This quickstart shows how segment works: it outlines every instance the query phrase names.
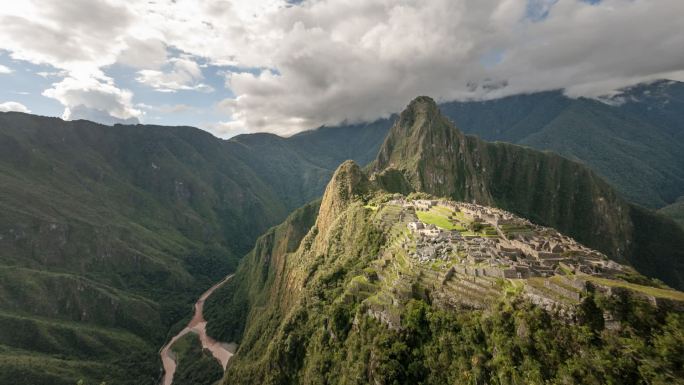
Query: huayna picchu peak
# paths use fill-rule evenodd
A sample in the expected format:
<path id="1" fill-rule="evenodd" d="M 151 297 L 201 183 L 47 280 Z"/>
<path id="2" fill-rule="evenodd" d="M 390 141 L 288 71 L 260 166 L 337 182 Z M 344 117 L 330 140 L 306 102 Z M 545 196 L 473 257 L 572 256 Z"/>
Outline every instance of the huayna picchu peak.
<path id="1" fill-rule="evenodd" d="M 593 172 L 581 164 L 554 154 L 505 143 L 490 143 L 460 132 L 449 119 L 442 115 L 437 105 L 429 97 L 419 97 L 412 101 L 391 127 L 375 161 L 370 166 L 375 173 L 370 177 L 389 191 L 406 193 L 412 191 L 424 192 L 437 196 L 498 207 L 528 218 L 541 225 L 553 227 L 587 245 L 605 253 L 615 260 L 634 264 L 644 273 L 661 279 L 678 288 L 684 287 L 684 232 L 669 220 L 625 201 L 616 191 Z"/>

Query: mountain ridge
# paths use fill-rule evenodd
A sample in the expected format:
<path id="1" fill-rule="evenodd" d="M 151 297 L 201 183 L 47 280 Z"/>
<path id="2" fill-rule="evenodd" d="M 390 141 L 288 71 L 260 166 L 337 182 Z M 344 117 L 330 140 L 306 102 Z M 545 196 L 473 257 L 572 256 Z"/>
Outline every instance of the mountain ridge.
<path id="1" fill-rule="evenodd" d="M 683 287 L 684 233 L 671 239 L 669 231 L 666 236 L 651 232 L 653 239 L 636 241 L 636 234 L 645 231 L 641 221 L 658 222 L 677 234 L 680 229 L 663 217 L 629 204 L 606 183 L 588 168 L 552 153 L 545 153 L 505 143 L 487 143 L 474 136 L 464 135 L 442 114 L 434 101 L 426 97 L 419 97 L 410 103 L 391 129 L 371 169 L 377 173 L 389 169 L 397 169 L 414 191 L 422 191 L 434 195 L 499 207 L 565 233 L 621 262 L 629 261 L 646 274 L 663 279 L 675 287 Z M 665 245 L 667 251 L 649 252 L 650 246 L 644 247 L 644 243 Z M 390 191 L 389 185 L 406 183 L 390 181 L 379 174 L 378 182 Z"/>
<path id="2" fill-rule="evenodd" d="M 405 227 L 411 213 L 397 211 L 401 201 L 411 200 L 417 209 L 437 198 L 417 192 L 407 198 L 385 192 L 359 175 L 360 168 L 349 161 L 341 165 L 327 189 L 320 207 L 328 207 L 316 213 L 317 202 L 302 208 L 258 240 L 255 248 L 246 256 L 230 286 L 223 287 L 208 300 L 210 332 L 219 338 L 241 342 L 221 383 L 309 384 L 327 381 L 346 384 L 439 383 L 531 380 L 536 383 L 552 380 L 602 383 L 620 378 L 624 384 L 648 378 L 658 381 L 647 367 L 652 363 L 663 369 L 661 380 L 678 378 L 680 371 L 670 368 L 668 360 L 651 354 L 650 346 L 660 343 L 664 330 L 681 328 L 680 323 L 668 324 L 662 319 L 676 319 L 671 310 L 657 308 L 619 288 L 612 289 L 615 297 L 590 290 L 578 297 L 576 320 L 568 321 L 559 310 L 544 310 L 519 296 L 550 296 L 548 286 L 561 293 L 574 293 L 566 282 L 575 282 L 573 276 L 559 283 L 540 284 L 535 277 L 528 282 L 539 288 L 521 291 L 518 285 L 503 290 L 485 275 L 468 281 L 452 269 L 431 268 L 441 258 L 419 263 L 407 243 L 414 239 Z M 639 330 L 629 337 L 640 342 L 639 353 L 650 358 L 641 362 L 628 360 L 618 367 L 603 364 L 596 356 L 616 358 L 623 351 L 617 336 L 629 330 Z M 460 307 L 455 308 L 436 294 L 445 290 L 452 294 L 492 300 L 483 310 L 467 298 L 456 299 Z M 642 336 L 641 321 L 653 327 Z M 491 291 L 507 294 L 501 299 L 492 299 Z M 602 314 L 606 314 L 618 321 L 605 321 Z M 220 323 L 227 318 L 233 322 Z"/>
<path id="3" fill-rule="evenodd" d="M 684 90 L 684 82 L 662 80 L 638 85 L 618 91 L 616 95 L 599 100 L 567 97 L 560 90 L 512 96 L 485 101 L 448 102 L 441 105 L 442 111 L 454 121 L 458 127 L 466 133 L 476 135 L 487 141 L 502 141 L 529 146 L 539 150 L 551 150 L 571 159 L 583 162 L 603 177 L 631 201 L 650 208 L 657 208 L 673 202 L 684 190 L 684 164 L 679 154 L 684 146 L 684 132 L 682 111 Z"/>
<path id="4" fill-rule="evenodd" d="M 288 138 L 271 135 L 240 136 L 222 141 L 193 127 L 133 126 L 104 126 L 85 121 L 72 122 L 18 113 L 1 113 L 0 118 L 0 242 L 4 251 L 0 258 L 2 279 L 0 298 L 37 298 L 28 313 L 13 301 L 0 302 L 0 322 L 7 331 L 22 323 L 61 344 L 36 344 L 29 334 L 0 334 L 2 383 L 23 375 L 39 384 L 72 384 L 78 375 L 91 382 L 107 381 L 124 382 L 134 377 L 145 383 L 155 382 L 155 348 L 185 313 L 196 292 L 232 269 L 261 233 L 297 207 L 320 196 L 333 172 L 344 159 L 355 158 L 360 165 L 372 161 L 389 127 L 389 120 L 337 128 L 325 127 Z M 427 129 L 394 161 L 396 166 L 411 165 L 409 174 L 392 166 L 379 169 L 368 181 L 405 194 L 419 189 L 460 198 L 500 204 L 502 191 L 520 191 L 502 206 L 542 223 L 555 223 L 556 217 L 536 216 L 548 195 L 525 197 L 531 186 L 547 193 L 559 179 L 540 177 L 539 170 L 554 169 L 557 175 L 574 175 L 590 196 L 604 197 L 600 211 L 615 219 L 602 234 L 577 234 L 580 241 L 599 239 L 608 251 L 638 245 L 629 261 L 647 275 L 662 277 L 675 287 L 681 280 L 681 259 L 653 258 L 671 253 L 670 241 L 681 240 L 681 231 L 648 210 L 629 205 L 627 218 L 610 210 L 627 207 L 597 176 L 562 157 L 502 143 L 484 144 L 475 137 L 452 131 L 448 119 L 440 115 L 435 121 L 437 136 Z M 329 243 L 318 240 L 317 255 L 310 255 L 311 270 L 291 275 L 281 273 L 298 261 L 282 257 L 314 237 L 306 235 L 318 216 L 320 203 L 315 202 L 296 212 L 287 226 L 268 231 L 247 263 L 255 284 L 230 286 L 244 295 L 261 292 L 251 304 L 238 299 L 225 305 L 238 312 L 265 301 L 264 287 L 291 306 L 293 297 L 282 295 L 284 287 L 300 288 L 316 274 L 317 264 L 326 264 Z M 247 319 L 227 320 L 214 314 L 214 333 L 224 327 L 230 331 L 227 337 L 240 335 Z M 383 233 L 366 226 L 354 241 L 377 245 Z M 515 180 L 515 167 L 528 172 L 521 183 L 503 187 L 488 180 Z M 358 204 L 345 220 L 356 223 L 367 209 Z M 38 356 L 45 364 L 40 375 L 26 365 Z M 653 120 L 673 121 L 677 114 L 664 107 L 665 118 L 655 112 Z M 336 253 L 357 255 L 364 247 L 360 244 Z M 336 214 L 320 216 L 329 222 L 322 228 L 335 228 Z M 585 231 L 592 226 L 573 226 L 586 223 L 568 221 L 564 226 Z M 442 152 L 438 147 L 442 140 L 459 143 Z M 98 352 L 90 363 L 82 360 L 86 351 Z M 467 162 L 457 163 L 458 157 L 443 157 L 448 153 L 462 154 Z M 347 174 L 359 176 L 358 167 L 349 165 Z M 495 164 L 511 165 L 495 175 Z M 343 203 L 329 213 L 346 212 Z M 545 182 L 540 188 L 528 182 L 537 179 Z M 387 160 L 395 153 L 383 146 Z M 580 196 L 566 201 L 590 202 Z M 624 103 L 639 111 L 641 104 Z M 339 230 L 330 240 L 345 234 Z M 170 291 L 179 295 L 164 299 Z M 488 189 L 476 185 L 484 180 Z M 128 345 L 127 358 L 121 358 Z M 527 201 L 531 206 L 516 206 Z"/>
<path id="5" fill-rule="evenodd" d="M 80 377 L 88 382 L 155 383 L 158 369 L 156 349 L 178 321 L 180 325 L 196 294 L 233 269 L 263 231 L 285 218 L 288 212 L 319 195 L 333 171 L 326 166 L 350 157 L 363 160 L 364 147 L 347 146 L 332 152 L 324 159 L 306 150 L 307 144 L 322 140 L 314 132 L 299 146 L 280 138 L 263 146 L 220 140 L 197 128 L 130 125 L 105 126 L 86 121 L 70 121 L 18 113 L 1 113 L 0 118 L 0 209 L 0 324 L 7 330 L 14 330 L 19 319 L 48 340 L 56 338 L 64 344 L 45 344 L 26 333 L 0 334 L 0 383 L 9 383 L 18 376 L 36 384 L 74 384 Z M 40 373 L 30 368 L 35 358 L 45 361 Z M 370 133 L 349 129 L 350 140 Z M 100 347 L 109 337 L 111 348 Z"/>

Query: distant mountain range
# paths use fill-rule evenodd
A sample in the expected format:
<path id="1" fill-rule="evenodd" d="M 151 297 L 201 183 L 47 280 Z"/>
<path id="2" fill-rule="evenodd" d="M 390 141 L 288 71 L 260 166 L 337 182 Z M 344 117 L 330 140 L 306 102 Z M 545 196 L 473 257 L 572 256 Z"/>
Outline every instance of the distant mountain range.
<path id="1" fill-rule="evenodd" d="M 614 96 L 597 100 L 581 98 L 571 99 L 558 92 L 549 92 L 514 96 L 483 102 L 450 102 L 440 106 L 444 114 L 451 118 L 459 129 L 489 141 L 503 141 L 527 146 L 542 150 L 549 150 L 586 164 L 619 190 L 628 200 L 652 208 L 658 208 L 674 202 L 679 196 L 684 195 L 684 100 L 684 83 L 671 81 L 659 81 L 629 88 Z"/>
<path id="2" fill-rule="evenodd" d="M 565 96 L 562 91 L 553 91 L 518 95 L 486 101 L 451 102 L 440 104 L 441 112 L 453 121 L 459 130 L 488 141 L 502 141 L 554 152 L 587 165 L 600 175 L 630 201 L 651 208 L 659 208 L 673 203 L 684 194 L 684 98 L 684 83 L 666 80 L 661 80 L 624 89 L 612 96 L 598 99 L 572 98 Z M 395 117 L 374 123 L 389 129 Z"/>

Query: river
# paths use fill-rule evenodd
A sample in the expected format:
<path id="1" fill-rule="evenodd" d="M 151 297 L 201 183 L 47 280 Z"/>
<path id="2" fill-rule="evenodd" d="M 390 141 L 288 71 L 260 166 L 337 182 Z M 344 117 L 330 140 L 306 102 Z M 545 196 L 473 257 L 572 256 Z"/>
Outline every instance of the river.
<path id="1" fill-rule="evenodd" d="M 171 339 L 167 344 L 163 346 L 160 352 L 164 370 L 164 374 L 161 385 L 170 385 L 172 384 L 177 364 L 175 360 L 175 354 L 171 348 L 177 340 L 189 333 L 194 333 L 198 335 L 200 339 L 202 347 L 209 350 L 214 357 L 219 361 L 224 371 L 228 362 L 235 352 L 237 347 L 235 343 L 218 342 L 206 334 L 206 321 L 203 315 L 203 306 L 206 299 L 218 288 L 231 279 L 233 275 L 229 275 L 225 279 L 211 287 L 200 296 L 194 307 L 195 311 L 193 317 L 186 327 Z"/>

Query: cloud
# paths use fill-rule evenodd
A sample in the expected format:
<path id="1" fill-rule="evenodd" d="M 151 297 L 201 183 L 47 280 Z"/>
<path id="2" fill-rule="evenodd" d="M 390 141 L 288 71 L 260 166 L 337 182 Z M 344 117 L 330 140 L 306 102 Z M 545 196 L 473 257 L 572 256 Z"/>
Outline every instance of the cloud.
<path id="1" fill-rule="evenodd" d="M 77 105 L 67 109 L 63 118 L 66 120 L 77 120 L 82 119 L 96 122 L 107 125 L 122 124 L 138 124 L 139 122 L 138 117 L 119 118 L 112 115 L 106 110 L 102 110 L 95 108 L 86 107 L 85 105 Z"/>
<path id="2" fill-rule="evenodd" d="M 237 121 L 224 121 L 216 123 L 201 124 L 199 127 L 214 134 L 215 136 L 223 138 L 229 138 L 237 135 L 250 133 L 251 131 L 248 129 L 241 123 Z"/>
<path id="3" fill-rule="evenodd" d="M 135 18 L 125 4 L 102 0 L 72 0 L 64 2 L 48 0 L 30 0 L 9 4 L 0 10 L 0 48 L 9 51 L 12 58 L 42 65 L 51 65 L 54 69 L 39 71 L 37 75 L 47 78 L 62 78 L 59 82 L 43 92 L 43 96 L 58 100 L 65 107 L 62 117 L 66 119 L 90 119 L 110 124 L 121 119 L 125 121 L 136 121 L 140 112 L 131 107 L 131 93 L 118 88 L 112 79 L 103 76 L 100 68 L 114 63 L 128 42 L 123 38 L 129 33 Z"/>
<path id="4" fill-rule="evenodd" d="M 574 0 L 502 0 L 458 1 L 318 0 L 282 10 L 268 22 L 275 46 L 261 42 L 255 47 L 269 47 L 270 70 L 259 73 L 229 73 L 226 82 L 238 97 L 220 104 L 234 120 L 231 124 L 254 130 L 288 134 L 319 125 L 372 120 L 398 111 L 416 95 L 427 94 L 439 100 L 488 99 L 512 94 L 564 88 L 571 96 L 595 96 L 623 86 L 671 74 L 684 69 L 684 35 L 677 15 L 684 14 L 684 1 L 611 0 L 586 2 Z M 238 52 L 233 58 L 240 63 L 244 57 Z M 255 53 L 250 53 L 246 61 L 252 61 Z"/>
<path id="5" fill-rule="evenodd" d="M 174 92 L 180 90 L 193 90 L 205 92 L 212 92 L 214 88 L 201 82 L 203 78 L 201 69 L 195 61 L 185 58 L 174 58 L 170 60 L 171 65 L 171 69 L 167 72 L 155 70 L 143 70 L 139 71 L 136 80 L 141 83 L 149 86 L 161 92 Z"/>
<path id="6" fill-rule="evenodd" d="M 136 107 L 149 111 L 165 114 L 174 114 L 195 111 L 199 110 L 197 108 L 186 104 L 175 104 L 171 105 L 167 104 L 159 105 L 148 105 L 143 103 L 139 103 Z"/>
<path id="7" fill-rule="evenodd" d="M 115 62 L 135 69 L 137 82 L 166 93 L 182 90 L 210 91 L 216 84 L 206 79 L 198 62 L 226 68 L 225 84 L 234 96 L 225 101 L 208 100 L 227 115 L 224 123 L 215 123 L 215 130 L 264 131 L 287 134 L 322 125 L 373 120 L 401 110 L 414 96 L 425 94 L 440 100 L 484 99 L 551 89 L 564 89 L 571 96 L 596 96 L 624 86 L 660 77 L 681 76 L 684 70 L 684 36 L 679 15 L 684 14 L 684 0 L 307 0 L 294 3 L 284 0 L 127 0 L 76 0 L 65 2 L 50 0 L 26 0 L 0 9 L 0 49 L 8 50 L 13 58 L 48 64 L 67 72 L 63 80 L 91 78 L 117 91 L 106 93 L 111 101 L 93 108 L 124 119 L 140 116 L 117 84 L 118 78 L 106 82 L 98 76 Z M 76 105 L 64 102 L 66 112 Z"/>
<path id="8" fill-rule="evenodd" d="M 527 2 L 526 13 L 525 17 L 532 21 L 541 21 L 547 17 L 551 9 L 555 3 L 559 0 L 528 0 Z"/>
<path id="9" fill-rule="evenodd" d="M 6 112 L 13 111 L 26 113 L 30 113 L 31 111 L 24 105 L 20 103 L 12 101 L 7 101 L 9 102 L 0 103 L 0 112 Z"/>
<path id="10" fill-rule="evenodd" d="M 68 72 L 66 71 L 39 71 L 41 72 L 36 72 L 36 75 L 40 76 L 47 79 L 47 78 L 58 77 L 64 77 L 68 76 Z"/>
<path id="11" fill-rule="evenodd" d="M 43 92 L 44 96 L 55 99 L 63 105 L 65 109 L 62 117 L 66 120 L 81 119 L 87 119 L 109 124 L 120 122 L 131 123 L 137 123 L 142 112 L 132 106 L 132 93 L 126 90 L 122 90 L 116 87 L 111 79 L 101 75 L 97 77 L 68 77 L 57 83 L 53 84 L 53 87 Z"/>
<path id="12" fill-rule="evenodd" d="M 7 67 L 3 65 L 0 65 L 0 74 L 9 74 L 13 72 L 13 70 L 12 69 Z"/>
<path id="13" fill-rule="evenodd" d="M 34 0 L 4 5 L 0 13 L 0 48 L 10 51 L 13 58 L 24 60 L 39 64 L 49 64 L 59 68 L 75 70 L 96 69 L 101 66 L 112 63 L 121 47 L 120 37 L 127 29 L 133 20 L 133 16 L 124 5 L 111 3 L 107 1 L 79 0 L 62 1 L 42 0 Z"/>
<path id="14" fill-rule="evenodd" d="M 131 67 L 138 68 L 157 69 L 164 65 L 167 60 L 167 48 L 165 43 L 158 39 L 146 39 L 142 40 L 133 37 L 129 37 L 125 39 L 126 48 L 118 55 L 117 62 Z"/>

